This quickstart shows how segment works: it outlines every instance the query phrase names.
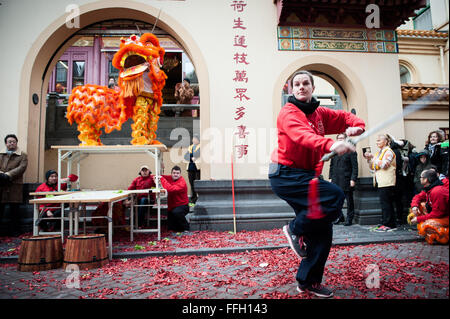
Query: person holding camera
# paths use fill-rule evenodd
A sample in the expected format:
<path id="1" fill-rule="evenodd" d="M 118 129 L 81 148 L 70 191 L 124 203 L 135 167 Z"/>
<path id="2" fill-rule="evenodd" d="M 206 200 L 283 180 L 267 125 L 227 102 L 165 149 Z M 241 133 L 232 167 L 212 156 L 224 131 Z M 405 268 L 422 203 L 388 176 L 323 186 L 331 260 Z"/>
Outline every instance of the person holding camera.
<path id="1" fill-rule="evenodd" d="M 374 187 L 377 187 L 382 213 L 382 223 L 373 230 L 377 232 L 386 232 L 394 230 L 396 227 L 396 218 L 393 204 L 395 200 L 396 170 L 396 158 L 395 154 L 389 146 L 391 141 L 388 135 L 382 134 L 377 136 L 376 143 L 379 149 L 375 155 L 365 151 L 364 156 L 369 164 L 370 171 L 373 172 L 373 177 Z"/>

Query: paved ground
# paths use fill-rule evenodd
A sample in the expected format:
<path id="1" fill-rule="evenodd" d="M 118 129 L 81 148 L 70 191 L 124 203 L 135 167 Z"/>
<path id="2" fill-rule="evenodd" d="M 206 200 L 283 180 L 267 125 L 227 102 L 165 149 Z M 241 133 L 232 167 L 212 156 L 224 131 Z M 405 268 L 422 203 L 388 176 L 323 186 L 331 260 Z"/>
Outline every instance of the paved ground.
<path id="1" fill-rule="evenodd" d="M 0 298 L 5 299 L 102 299 L 106 298 L 131 299 L 198 299 L 235 299 L 287 299 L 294 298 L 309 299 L 314 297 L 308 294 L 299 294 L 296 290 L 295 274 L 300 261 L 286 245 L 286 241 L 279 230 L 256 232 L 244 232 L 240 234 L 198 232 L 182 234 L 167 234 L 162 243 L 147 241 L 149 251 L 125 249 L 126 242 L 122 242 L 122 249 L 116 249 L 113 261 L 103 268 L 70 272 L 60 269 L 38 272 L 17 272 L 15 257 L 3 255 L 0 264 Z M 405 227 L 393 232 L 383 234 L 371 232 L 370 227 L 357 225 L 346 227 L 340 225 L 334 227 L 334 244 L 327 263 L 323 283 L 335 291 L 335 299 L 383 299 L 390 298 L 449 299 L 449 245 L 429 245 L 419 238 L 413 229 Z M 4 240 L 0 245 L 5 252 L 19 239 Z M 262 245 L 256 244 L 258 238 L 262 240 Z M 200 246 L 203 241 L 208 248 Z M 134 248 L 133 243 L 128 243 L 129 247 Z M 177 244 L 185 247 L 178 249 Z M 197 242 L 196 237 L 203 239 Z"/>

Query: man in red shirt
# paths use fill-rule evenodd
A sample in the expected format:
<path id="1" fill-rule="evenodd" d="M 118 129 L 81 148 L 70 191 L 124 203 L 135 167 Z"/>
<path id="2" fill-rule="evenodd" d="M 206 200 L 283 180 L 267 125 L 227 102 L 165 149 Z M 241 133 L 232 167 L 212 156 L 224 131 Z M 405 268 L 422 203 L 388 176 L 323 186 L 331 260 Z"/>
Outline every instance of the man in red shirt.
<path id="1" fill-rule="evenodd" d="M 174 166 L 171 171 L 171 175 L 162 175 L 160 179 L 162 187 L 168 191 L 168 229 L 179 232 L 185 231 L 189 231 L 189 225 L 185 217 L 189 212 L 188 202 L 189 204 L 187 184 L 181 174 L 181 168 L 178 166 Z"/>
<path id="2" fill-rule="evenodd" d="M 430 218 L 438 219 L 450 216 L 449 215 L 449 189 L 439 180 L 438 175 L 435 170 L 431 169 L 422 172 L 420 178 L 421 183 L 425 189 L 413 198 L 411 204 L 412 212 L 417 216 L 411 219 L 411 224 L 421 223 Z M 419 208 L 418 208 L 421 202 L 425 202 L 428 214 L 424 215 L 418 216 Z"/>
<path id="3" fill-rule="evenodd" d="M 278 140 L 278 146 L 272 153 L 269 174 L 272 190 L 293 208 L 296 216 L 283 230 L 291 247 L 298 257 L 302 258 L 296 277 L 298 283 L 297 290 L 301 293 L 308 291 L 320 297 L 332 297 L 334 292 L 321 285 L 325 265 L 332 243 L 332 223 L 340 216 L 345 196 L 342 190 L 337 186 L 322 179 L 318 179 L 324 164 L 321 159 L 324 154 L 334 151 L 339 155 L 355 151 L 355 146 L 345 141 L 335 141 L 324 136 L 330 134 L 337 134 L 345 132 L 349 136 L 356 136 L 364 132 L 365 125 L 363 121 L 351 113 L 318 106 L 319 102 L 312 96 L 314 89 L 314 80 L 312 74 L 306 71 L 299 71 L 292 77 L 293 96 L 289 97 L 288 102 L 281 110 L 277 118 Z"/>

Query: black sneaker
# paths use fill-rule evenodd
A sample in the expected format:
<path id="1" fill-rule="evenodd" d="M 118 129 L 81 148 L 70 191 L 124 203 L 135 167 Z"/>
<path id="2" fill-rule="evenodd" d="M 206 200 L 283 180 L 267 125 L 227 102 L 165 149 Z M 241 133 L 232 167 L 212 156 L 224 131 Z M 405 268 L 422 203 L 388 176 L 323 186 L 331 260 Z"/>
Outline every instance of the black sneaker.
<path id="1" fill-rule="evenodd" d="M 300 293 L 303 293 L 307 291 L 312 293 L 317 296 L 323 298 L 330 298 L 334 296 L 333 292 L 319 283 L 315 283 L 317 284 L 312 284 L 308 286 L 304 285 L 298 284 L 297 289 Z"/>
<path id="2" fill-rule="evenodd" d="M 289 225 L 286 225 L 283 227 L 283 231 L 286 237 L 291 248 L 294 252 L 299 258 L 302 258 L 307 256 L 306 248 L 306 244 L 303 241 L 303 237 L 300 237 L 292 233 L 289 227 Z"/>
<path id="3" fill-rule="evenodd" d="M 335 225 L 339 225 L 338 224 L 345 222 L 345 219 L 343 215 L 340 215 L 340 217 L 332 223 Z"/>

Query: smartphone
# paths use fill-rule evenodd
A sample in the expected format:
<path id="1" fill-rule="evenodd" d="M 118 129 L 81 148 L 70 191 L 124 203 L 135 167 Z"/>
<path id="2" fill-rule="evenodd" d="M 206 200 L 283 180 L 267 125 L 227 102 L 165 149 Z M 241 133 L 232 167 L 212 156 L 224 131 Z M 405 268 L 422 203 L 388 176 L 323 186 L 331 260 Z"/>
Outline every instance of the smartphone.
<path id="1" fill-rule="evenodd" d="M 366 152 L 371 153 L 371 148 L 369 147 L 365 147 L 363 148 L 362 149 L 364 155 Z"/>

